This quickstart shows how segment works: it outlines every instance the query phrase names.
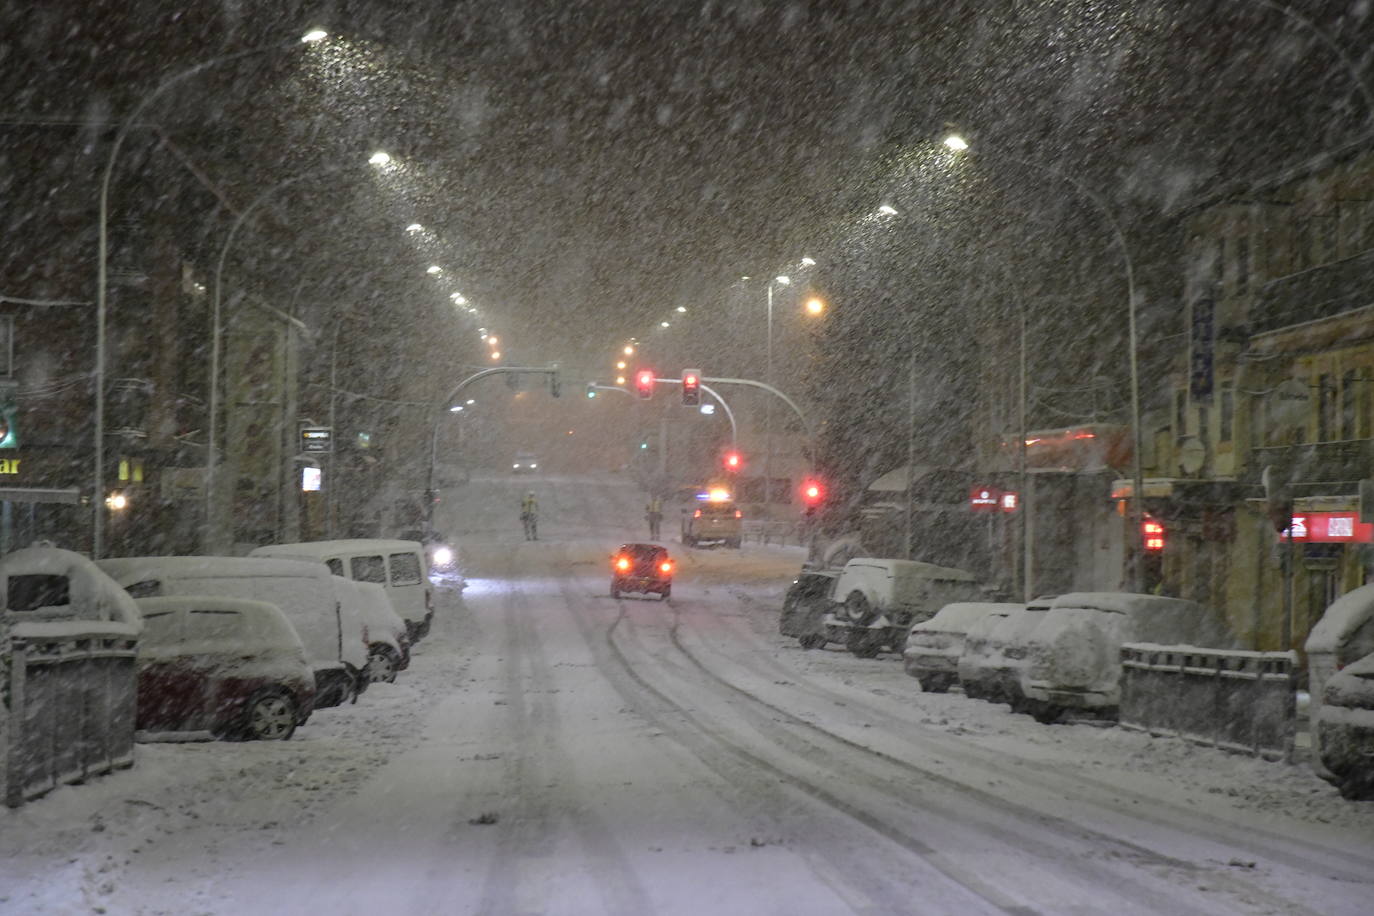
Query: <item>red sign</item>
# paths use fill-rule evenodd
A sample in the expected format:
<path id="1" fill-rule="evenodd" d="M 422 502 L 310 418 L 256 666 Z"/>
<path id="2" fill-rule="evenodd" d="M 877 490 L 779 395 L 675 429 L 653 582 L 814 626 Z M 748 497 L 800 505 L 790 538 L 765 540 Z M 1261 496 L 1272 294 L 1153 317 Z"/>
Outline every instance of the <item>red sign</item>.
<path id="1" fill-rule="evenodd" d="M 1147 515 L 1142 523 L 1144 550 L 1148 552 L 1158 552 L 1163 551 L 1165 544 L 1165 529 L 1162 523 Z"/>
<path id="2" fill-rule="evenodd" d="M 1293 542 L 1322 543 L 1374 543 L 1374 523 L 1360 523 L 1356 512 L 1315 512 L 1292 515 L 1290 528 L 1281 533 L 1281 538 L 1286 538 L 1291 534 Z"/>
<path id="3" fill-rule="evenodd" d="M 970 490 L 969 503 L 971 510 L 975 512 L 1015 512 L 1019 507 L 1019 495 L 1014 491 L 1006 491 L 991 487 L 975 487 Z"/>

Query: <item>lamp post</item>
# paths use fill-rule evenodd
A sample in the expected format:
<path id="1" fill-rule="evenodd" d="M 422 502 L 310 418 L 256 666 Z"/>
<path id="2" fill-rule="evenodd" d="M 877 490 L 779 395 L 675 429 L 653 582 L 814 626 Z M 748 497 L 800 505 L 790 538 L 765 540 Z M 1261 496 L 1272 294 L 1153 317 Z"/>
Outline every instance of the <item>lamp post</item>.
<path id="1" fill-rule="evenodd" d="M 108 307 L 108 222 L 110 185 L 119 152 L 127 135 L 144 111 L 167 90 L 187 79 L 213 67 L 259 54 L 294 47 L 299 43 L 312 44 L 327 38 L 327 33 L 317 29 L 306 33 L 299 40 L 257 47 L 203 61 L 184 70 L 165 80 L 142 98 L 121 124 L 112 142 L 102 176 L 98 200 L 98 233 L 95 364 L 93 369 L 94 399 L 93 421 L 94 451 L 92 506 L 92 556 L 99 559 L 103 554 L 104 503 L 104 381 L 106 362 L 106 322 Z"/>
<path id="2" fill-rule="evenodd" d="M 1092 204 L 1109 226 L 1123 262 L 1127 289 L 1127 305 L 1132 447 L 1132 518 L 1134 547 L 1131 557 L 1131 578 L 1133 591 L 1143 592 L 1143 482 L 1142 459 L 1143 443 L 1140 398 L 1137 315 L 1133 262 L 1121 225 L 1103 199 L 1077 179 L 1049 166 L 998 152 L 996 156 L 1031 169 L 1043 172 L 1071 186 L 1085 200 Z M 966 151 L 969 147 L 968 142 L 955 133 L 944 140 L 946 146 L 955 151 Z"/>

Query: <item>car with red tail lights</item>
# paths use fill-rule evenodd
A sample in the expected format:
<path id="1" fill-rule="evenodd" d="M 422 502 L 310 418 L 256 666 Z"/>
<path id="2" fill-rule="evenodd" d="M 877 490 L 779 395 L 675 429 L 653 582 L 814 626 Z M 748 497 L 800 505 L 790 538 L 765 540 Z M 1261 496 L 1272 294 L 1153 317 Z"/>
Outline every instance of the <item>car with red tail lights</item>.
<path id="1" fill-rule="evenodd" d="M 659 595 L 660 601 L 670 598 L 674 565 L 666 549 L 659 545 L 643 543 L 622 544 L 612 557 L 612 566 L 610 592 L 613 598 L 619 598 L 622 593 L 629 592 Z"/>

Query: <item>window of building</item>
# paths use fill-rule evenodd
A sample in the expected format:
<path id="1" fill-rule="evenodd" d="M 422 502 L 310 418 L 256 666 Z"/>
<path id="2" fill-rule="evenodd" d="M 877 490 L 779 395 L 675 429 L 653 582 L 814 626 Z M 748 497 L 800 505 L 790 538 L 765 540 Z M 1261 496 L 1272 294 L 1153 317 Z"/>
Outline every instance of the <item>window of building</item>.
<path id="1" fill-rule="evenodd" d="M 1219 418 L 1218 441 L 1224 443 L 1229 442 L 1233 439 L 1234 416 L 1234 390 L 1229 383 L 1220 390 L 1219 399 Z"/>
<path id="2" fill-rule="evenodd" d="M 1358 428 L 1359 376 L 1357 370 L 1347 370 L 1342 377 L 1340 395 L 1340 422 L 1341 438 L 1346 440 L 1360 438 L 1360 432 Z"/>
<path id="3" fill-rule="evenodd" d="M 1318 379 L 1318 400 L 1317 433 L 1316 441 L 1323 442 L 1331 441 L 1335 436 L 1338 430 L 1338 393 L 1332 376 L 1328 374 L 1321 374 Z"/>
<path id="4" fill-rule="evenodd" d="M 1246 236 L 1241 236 L 1235 240 L 1234 250 L 1235 254 L 1235 295 L 1245 296 L 1248 292 L 1250 287 L 1250 239 Z"/>

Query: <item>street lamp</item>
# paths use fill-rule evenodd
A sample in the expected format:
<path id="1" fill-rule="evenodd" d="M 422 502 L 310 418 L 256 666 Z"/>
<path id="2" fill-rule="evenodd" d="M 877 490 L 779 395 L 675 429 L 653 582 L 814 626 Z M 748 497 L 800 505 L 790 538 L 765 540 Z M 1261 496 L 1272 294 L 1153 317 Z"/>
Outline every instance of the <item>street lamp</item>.
<path id="1" fill-rule="evenodd" d="M 805 307 L 806 312 L 813 316 L 819 316 L 826 310 L 826 303 L 820 297 L 812 297 L 806 302 Z"/>
<path id="2" fill-rule="evenodd" d="M 1141 419 L 1137 314 L 1133 264 L 1121 225 L 1103 199 L 1077 179 L 1049 166 L 998 152 L 996 156 L 1045 173 L 1073 187 L 1081 197 L 1093 205 L 1110 228 L 1123 261 L 1127 288 L 1127 305 L 1132 444 L 1132 524 L 1135 543 L 1132 553 L 1132 588 L 1140 593 L 1144 588 L 1142 559 L 1144 550 L 1143 472 L 1142 467 L 1143 436 Z M 969 148 L 968 142 L 958 134 L 951 134 L 943 141 L 950 150 L 963 151 Z"/>
<path id="3" fill-rule="evenodd" d="M 109 191 L 113 172 L 124 141 L 132 127 L 151 103 L 175 85 L 210 68 L 258 54 L 294 48 L 302 44 L 315 44 L 328 37 L 325 31 L 313 28 L 297 41 L 256 47 L 202 61 L 166 79 L 142 98 L 121 124 L 113 140 L 102 176 L 98 202 L 98 249 L 96 315 L 96 353 L 94 371 L 94 452 L 92 506 L 92 557 L 98 559 L 103 553 L 103 518 L 100 495 L 104 489 L 104 384 L 106 361 L 106 321 L 108 309 L 108 237 Z"/>
<path id="4" fill-rule="evenodd" d="M 392 161 L 390 155 L 384 151 L 376 151 L 368 160 L 370 164 L 380 167 L 388 164 Z"/>

